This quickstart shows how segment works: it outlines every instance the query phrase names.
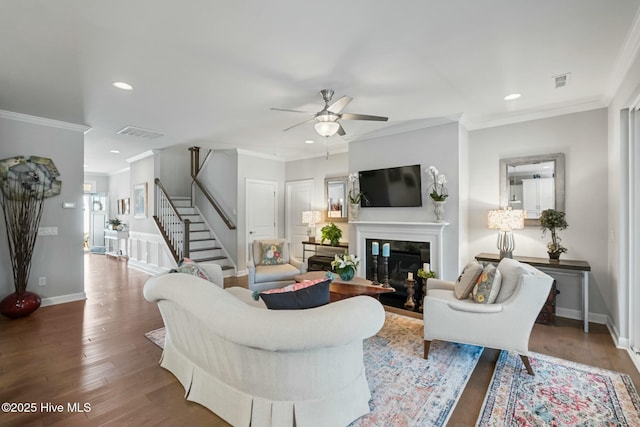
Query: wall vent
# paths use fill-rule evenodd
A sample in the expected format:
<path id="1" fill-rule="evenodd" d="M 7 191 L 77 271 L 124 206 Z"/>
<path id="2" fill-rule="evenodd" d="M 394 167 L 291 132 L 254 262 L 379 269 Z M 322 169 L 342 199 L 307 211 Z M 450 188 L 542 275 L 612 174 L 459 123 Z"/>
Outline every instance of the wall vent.
<path id="1" fill-rule="evenodd" d="M 553 77 L 556 90 L 558 88 L 564 87 L 568 85 L 570 81 L 571 73 L 567 73 L 559 75 Z"/>
<path id="2" fill-rule="evenodd" d="M 148 139 L 154 139 L 165 135 L 160 132 L 155 131 L 141 128 L 133 126 L 127 126 L 116 132 L 116 134 L 122 135 L 126 135 Z"/>

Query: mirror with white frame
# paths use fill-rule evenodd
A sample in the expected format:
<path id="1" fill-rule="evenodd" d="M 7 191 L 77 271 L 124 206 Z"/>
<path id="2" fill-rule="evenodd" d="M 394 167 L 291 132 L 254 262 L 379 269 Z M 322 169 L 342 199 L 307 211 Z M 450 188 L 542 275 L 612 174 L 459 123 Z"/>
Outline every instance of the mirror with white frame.
<path id="1" fill-rule="evenodd" d="M 347 207 L 348 203 L 347 198 L 348 177 L 341 177 L 325 178 L 325 201 L 326 199 L 325 216 L 327 222 L 347 222 L 348 218 Z"/>
<path id="2" fill-rule="evenodd" d="M 564 154 L 560 153 L 531 156 L 500 159 L 500 207 L 525 210 L 525 225 L 539 225 L 539 219 L 542 211 L 546 209 L 564 210 L 565 185 L 564 180 Z"/>

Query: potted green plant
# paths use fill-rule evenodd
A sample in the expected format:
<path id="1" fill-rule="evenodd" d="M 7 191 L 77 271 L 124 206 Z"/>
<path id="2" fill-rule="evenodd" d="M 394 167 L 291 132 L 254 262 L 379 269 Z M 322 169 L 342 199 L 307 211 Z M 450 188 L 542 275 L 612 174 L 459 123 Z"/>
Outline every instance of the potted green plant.
<path id="1" fill-rule="evenodd" d="M 347 281 L 351 280 L 354 276 L 360 261 L 356 255 L 348 255 L 350 254 L 338 255 L 336 254 L 333 261 L 331 263 L 332 268 L 338 273 L 341 279 Z"/>
<path id="2" fill-rule="evenodd" d="M 123 224 L 122 223 L 120 219 L 114 218 L 113 219 L 109 219 L 107 222 L 111 227 L 113 230 L 117 230 L 119 225 Z"/>
<path id="3" fill-rule="evenodd" d="M 342 238 L 342 230 L 333 223 L 330 223 L 321 228 L 321 245 L 326 240 L 330 241 L 331 246 L 337 246 Z"/>
<path id="4" fill-rule="evenodd" d="M 558 260 L 562 253 L 567 252 L 567 249 L 560 244 L 560 238 L 558 234 L 558 230 L 563 230 L 567 228 L 568 224 L 565 218 L 565 212 L 558 211 L 553 209 L 548 209 L 541 212 L 540 223 L 543 237 L 545 236 L 547 231 L 550 231 L 552 240 L 547 246 L 547 250 L 550 259 Z"/>

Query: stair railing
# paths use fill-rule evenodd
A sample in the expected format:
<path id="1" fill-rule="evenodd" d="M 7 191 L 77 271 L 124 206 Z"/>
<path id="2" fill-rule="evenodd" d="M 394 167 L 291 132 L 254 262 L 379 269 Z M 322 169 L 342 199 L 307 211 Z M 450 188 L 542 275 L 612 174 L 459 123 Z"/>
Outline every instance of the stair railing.
<path id="1" fill-rule="evenodd" d="M 155 178 L 155 214 L 153 217 L 176 262 L 184 258 L 189 256 L 190 249 L 189 246 L 190 219 L 183 219 L 158 178 Z"/>
<path id="2" fill-rule="evenodd" d="M 200 147 L 195 146 L 189 148 L 191 155 L 191 176 L 194 184 L 195 184 L 218 214 L 229 230 L 237 229 L 236 226 L 230 218 L 224 211 L 214 198 L 200 181 L 197 177 L 200 170 L 201 163 L 200 162 Z"/>

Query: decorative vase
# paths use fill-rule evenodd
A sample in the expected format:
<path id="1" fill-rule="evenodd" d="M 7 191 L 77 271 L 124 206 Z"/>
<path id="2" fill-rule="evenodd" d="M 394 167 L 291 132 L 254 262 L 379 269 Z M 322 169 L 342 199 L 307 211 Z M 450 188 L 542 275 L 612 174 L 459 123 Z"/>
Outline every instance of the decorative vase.
<path id="1" fill-rule="evenodd" d="M 344 267 L 346 268 L 337 269 L 337 271 L 341 279 L 341 280 L 348 281 L 352 280 L 355 274 L 355 270 L 351 267 Z"/>
<path id="2" fill-rule="evenodd" d="M 434 207 L 434 211 L 436 218 L 436 222 L 441 223 L 439 222 L 444 222 L 443 218 L 444 212 L 444 207 L 446 203 L 446 201 L 437 201 L 433 200 Z"/>
<path id="3" fill-rule="evenodd" d="M 358 218 L 360 208 L 360 204 L 358 203 L 350 203 L 349 206 L 349 219 L 354 220 Z"/>
<path id="4" fill-rule="evenodd" d="M 25 317 L 29 315 L 41 306 L 41 298 L 35 293 L 29 291 L 25 291 L 21 293 L 14 292 L 3 299 L 0 303 L 0 314 L 10 318 L 16 318 Z"/>
<path id="5" fill-rule="evenodd" d="M 552 260 L 559 260 L 561 253 L 562 252 L 548 252 L 549 258 Z"/>

